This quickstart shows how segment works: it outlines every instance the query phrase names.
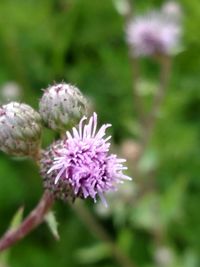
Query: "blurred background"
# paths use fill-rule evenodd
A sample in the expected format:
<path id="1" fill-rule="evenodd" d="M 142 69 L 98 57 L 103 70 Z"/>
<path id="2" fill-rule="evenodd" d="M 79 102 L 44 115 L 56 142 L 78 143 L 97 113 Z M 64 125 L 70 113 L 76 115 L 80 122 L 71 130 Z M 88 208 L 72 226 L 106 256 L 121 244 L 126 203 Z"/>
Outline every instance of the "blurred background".
<path id="1" fill-rule="evenodd" d="M 98 1 L 86 0 L 0 0 L 0 100 L 1 104 L 10 99 L 26 102 L 37 109 L 38 101 L 42 94 L 41 90 L 54 82 L 66 81 L 75 85 L 90 99 L 92 108 L 98 112 L 101 123 L 112 122 L 113 150 L 123 157 L 128 159 L 129 170 L 128 175 L 134 177 L 133 182 L 124 184 L 118 192 L 107 197 L 110 208 L 106 209 L 100 203 L 94 204 L 89 200 L 85 202 L 84 212 L 80 213 L 80 208 L 74 209 L 63 203 L 57 202 L 54 209 L 57 218 L 60 241 L 55 241 L 47 226 L 43 224 L 23 240 L 1 256 L 0 267 L 44 267 L 65 266 L 111 267 L 115 266 L 130 267 L 200 267 L 200 158 L 199 154 L 200 140 L 200 19 L 200 0 L 179 0 L 183 14 L 183 30 L 182 51 L 173 60 L 170 81 L 164 98 L 159 108 L 159 114 L 145 148 L 141 147 L 139 136 L 142 130 L 135 107 L 138 106 L 137 98 L 133 96 L 134 76 L 125 34 L 126 18 L 122 15 L 123 7 L 119 1 L 105 0 Z M 25 206 L 25 216 L 34 207 L 42 193 L 42 183 L 36 166 L 29 160 L 19 160 L 13 159 L 0 152 L 0 234 L 5 231 L 17 209 L 21 206 Z M 140 69 L 142 73 L 140 84 L 140 98 L 144 103 L 146 113 L 150 112 L 152 100 L 158 83 L 159 67 L 158 61 L 146 58 L 140 60 Z M 134 1 L 134 12 L 144 12 L 161 6 L 165 1 L 151 0 Z M 55 134 L 49 130 L 45 130 L 43 137 L 44 148 L 55 139 Z M 106 232 L 106 238 L 102 237 L 101 231 Z"/>

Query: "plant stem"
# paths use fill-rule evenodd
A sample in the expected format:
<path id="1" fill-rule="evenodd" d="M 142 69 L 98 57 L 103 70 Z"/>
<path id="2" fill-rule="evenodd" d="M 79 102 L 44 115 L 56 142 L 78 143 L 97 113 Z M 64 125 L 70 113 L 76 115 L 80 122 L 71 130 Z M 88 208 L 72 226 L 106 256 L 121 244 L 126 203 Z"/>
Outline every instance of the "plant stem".
<path id="1" fill-rule="evenodd" d="M 133 101 L 134 103 L 135 110 L 137 114 L 136 114 L 139 120 L 140 126 L 142 126 L 144 121 L 145 116 L 144 111 L 143 103 L 141 97 L 138 93 L 139 92 L 138 87 L 138 86 L 140 79 L 140 65 L 138 59 L 134 54 L 134 50 L 132 46 L 127 42 L 128 48 L 129 57 L 129 61 L 131 66 L 132 82 Z M 125 25 L 126 29 L 132 19 L 133 21 L 135 10 L 134 1 L 127 0 L 127 1 L 129 8 L 128 12 L 125 15 L 124 13 Z"/>
<path id="2" fill-rule="evenodd" d="M 161 65 L 160 78 L 160 82 L 159 87 L 155 96 L 153 100 L 152 109 L 149 114 L 146 118 L 145 121 L 146 121 L 145 126 L 145 130 L 142 137 L 143 149 L 144 150 L 149 143 L 156 125 L 158 117 L 159 112 L 163 103 L 164 98 L 165 96 L 169 81 L 171 70 L 171 59 L 169 56 L 165 56 L 163 55 L 160 59 Z"/>
<path id="3" fill-rule="evenodd" d="M 74 204 L 69 203 L 71 207 L 92 233 L 98 238 L 107 244 L 109 247 L 113 256 L 118 263 L 120 267 L 136 267 L 136 266 L 132 261 L 121 249 L 112 239 L 109 234 L 99 222 L 95 217 L 84 204 L 79 201 Z"/>
<path id="4" fill-rule="evenodd" d="M 37 206 L 32 211 L 19 226 L 17 229 L 13 230 L 9 230 L 1 237 L 0 242 L 0 252 L 10 247 L 23 238 L 33 230 L 40 224 L 43 222 L 45 216 L 54 203 L 54 199 L 52 195 L 48 192 L 46 190 L 43 195 Z"/>

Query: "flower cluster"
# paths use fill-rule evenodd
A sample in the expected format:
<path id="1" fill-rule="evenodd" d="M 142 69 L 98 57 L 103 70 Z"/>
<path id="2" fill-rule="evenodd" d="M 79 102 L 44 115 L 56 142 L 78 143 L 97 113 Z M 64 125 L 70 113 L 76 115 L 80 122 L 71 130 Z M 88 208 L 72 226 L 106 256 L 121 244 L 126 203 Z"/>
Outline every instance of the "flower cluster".
<path id="1" fill-rule="evenodd" d="M 130 45 L 135 56 L 140 56 L 163 55 L 171 55 L 177 53 L 180 48 L 181 30 L 181 25 L 180 20 L 174 18 L 179 18 L 176 16 L 175 7 L 172 11 L 165 7 L 160 11 L 156 11 L 148 13 L 148 14 L 135 17 L 127 26 L 127 40 Z"/>
<path id="2" fill-rule="evenodd" d="M 117 156 L 113 154 L 109 154 L 110 143 L 109 142 L 110 136 L 105 138 L 105 130 L 112 125 L 108 124 L 104 125 L 97 131 L 97 115 L 94 113 L 87 124 L 83 124 L 87 117 L 83 117 L 79 124 L 78 129 L 73 128 L 72 133 L 66 132 L 67 138 L 56 143 L 47 150 L 49 151 L 45 153 L 45 157 L 41 161 L 42 171 L 44 179 L 44 184 L 46 188 L 51 190 L 58 198 L 64 198 L 69 195 L 68 192 L 71 191 L 70 196 L 74 198 L 79 197 L 85 198 L 90 197 L 96 201 L 97 194 L 106 206 L 104 195 L 105 192 L 116 190 L 118 183 L 122 183 L 124 179 L 132 179 L 124 174 L 123 175 L 123 170 L 127 168 L 123 166 L 124 159 L 117 158 Z"/>
<path id="3" fill-rule="evenodd" d="M 126 160 L 118 158 L 116 155 L 109 153 L 111 136 L 106 137 L 106 129 L 112 125 L 106 123 L 97 131 L 97 116 L 95 112 L 88 122 L 86 122 L 86 100 L 81 93 L 78 88 L 66 83 L 61 83 L 47 88 L 44 93 L 40 101 L 40 108 L 39 113 L 28 105 L 16 102 L 11 102 L 0 107 L 0 150 L 14 156 L 29 156 L 40 162 L 40 172 L 43 179 L 44 189 L 52 193 L 55 198 L 65 200 L 68 198 L 74 199 L 78 197 L 85 199 L 89 197 L 95 200 L 98 195 L 106 206 L 106 201 L 104 197 L 104 192 L 115 191 L 118 183 L 122 183 L 124 179 L 131 179 L 122 172 L 127 168 L 122 165 Z M 46 150 L 41 150 L 42 119 L 46 126 L 60 133 L 61 139 L 54 142 Z M 78 118 L 80 122 L 78 128 L 72 127 L 72 133 L 66 131 L 71 125 L 75 126 Z M 63 137 L 63 132 L 66 133 Z"/>

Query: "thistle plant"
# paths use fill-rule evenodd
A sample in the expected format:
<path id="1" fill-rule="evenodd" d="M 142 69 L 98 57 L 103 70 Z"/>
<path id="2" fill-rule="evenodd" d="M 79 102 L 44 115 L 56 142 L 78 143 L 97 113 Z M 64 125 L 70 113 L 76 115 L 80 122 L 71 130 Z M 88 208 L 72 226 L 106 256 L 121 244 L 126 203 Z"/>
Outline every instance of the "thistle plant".
<path id="1" fill-rule="evenodd" d="M 12 156 L 28 156 L 36 161 L 43 184 L 44 194 L 35 208 L 16 229 L 7 231 L 0 240 L 0 252 L 10 247 L 43 222 L 45 217 L 52 207 L 55 200 L 61 200 L 68 203 L 77 213 L 93 232 L 108 245 L 111 252 L 121 267 L 132 267 L 136 265 L 115 244 L 109 234 L 86 208 L 83 204 L 85 200 L 90 199 L 94 202 L 100 201 L 95 207 L 99 212 L 105 211 L 106 205 L 111 207 L 106 210 L 107 214 L 117 213 L 121 207 L 125 212 L 122 220 L 126 220 L 127 210 L 133 210 L 137 205 L 145 194 L 158 193 L 155 178 L 157 169 L 153 166 L 151 171 L 141 170 L 140 164 L 149 145 L 159 118 L 170 80 L 173 57 L 180 51 L 182 30 L 181 23 L 181 11 L 178 5 L 173 1 L 167 2 L 158 10 L 149 11 L 144 14 L 137 14 L 133 8 L 134 1 L 124 0 L 114 0 L 120 14 L 125 17 L 125 35 L 132 73 L 133 106 L 136 110 L 137 131 L 134 133 L 135 141 L 126 145 L 124 151 L 128 146 L 132 170 L 138 182 L 137 188 L 128 183 L 117 192 L 118 186 L 126 180 L 132 179 L 126 173 L 125 160 L 111 152 L 110 136 L 105 135 L 111 124 L 104 124 L 98 129 L 96 112 L 89 118 L 87 113 L 88 105 L 87 100 L 77 87 L 63 82 L 49 86 L 44 92 L 39 103 L 39 112 L 35 111 L 29 106 L 25 104 L 11 102 L 0 107 L 0 150 Z M 140 61 L 144 57 L 158 65 L 159 73 L 158 81 L 155 85 L 155 90 L 150 90 L 151 105 L 146 99 L 142 85 L 151 83 L 147 80 L 143 79 L 140 67 Z M 168 248 L 165 243 L 168 239 L 164 228 L 158 227 L 150 232 L 157 252 L 154 256 L 156 266 L 171 264 L 164 260 Z M 42 124 L 61 136 L 46 148 L 41 148 L 41 140 Z M 159 211 L 156 206 L 152 213 L 159 223 L 161 222 Z M 106 197 L 107 192 L 111 192 L 110 196 Z M 144 109 L 147 101 L 149 107 Z"/>
<path id="2" fill-rule="evenodd" d="M 38 164 L 43 181 L 44 187 L 44 194 L 36 207 L 15 230 L 8 230 L 0 240 L 0 251 L 4 250 L 12 245 L 24 237 L 44 220 L 45 216 L 52 206 L 55 199 L 70 200 L 91 198 L 96 202 L 98 196 L 106 206 L 107 205 L 104 194 L 111 191 L 116 191 L 119 184 L 126 180 L 131 180 L 131 178 L 122 172 L 127 169 L 124 165 L 125 160 L 117 157 L 117 155 L 109 153 L 111 136 L 106 137 L 106 129 L 112 126 L 109 124 L 103 124 L 98 131 L 96 112 L 87 121 L 86 114 L 86 100 L 77 88 L 71 85 L 64 83 L 54 85 L 45 90 L 40 102 L 40 114 L 28 105 L 14 102 L 9 103 L 0 107 L 0 150 L 13 156 L 31 156 Z M 47 148 L 42 150 L 41 145 L 41 133 L 42 131 L 41 116 L 49 128 L 60 132 L 60 138 L 54 142 Z M 69 130 L 69 125 L 73 125 L 72 129 L 68 131 L 63 136 L 63 131 Z M 75 124 L 79 118 L 81 118 L 78 125 Z"/>

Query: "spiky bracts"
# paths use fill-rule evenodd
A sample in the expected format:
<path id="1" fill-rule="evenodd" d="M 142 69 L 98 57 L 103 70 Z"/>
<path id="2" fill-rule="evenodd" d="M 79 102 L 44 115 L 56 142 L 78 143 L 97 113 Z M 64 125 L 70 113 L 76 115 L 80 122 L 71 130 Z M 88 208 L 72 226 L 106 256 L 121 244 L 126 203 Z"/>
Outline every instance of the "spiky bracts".
<path id="1" fill-rule="evenodd" d="M 39 110 L 43 120 L 46 126 L 50 128 L 59 132 L 62 132 L 77 124 L 83 115 L 85 115 L 87 111 L 87 103 L 86 99 L 82 94 L 78 88 L 72 85 L 64 83 L 59 83 L 61 84 L 56 84 L 48 87 L 44 92 L 39 104 Z"/>
<path id="2" fill-rule="evenodd" d="M 41 135 L 41 118 L 38 112 L 36 112 L 33 108 L 26 104 L 15 102 L 11 102 L 8 104 L 0 107 L 0 150 L 10 155 L 15 156 L 34 156 L 38 151 L 40 143 Z"/>

